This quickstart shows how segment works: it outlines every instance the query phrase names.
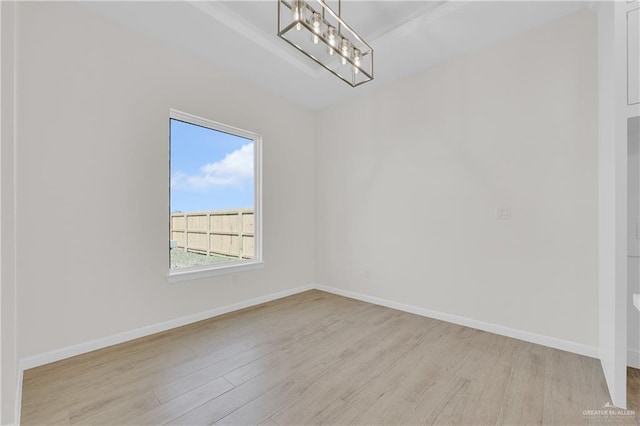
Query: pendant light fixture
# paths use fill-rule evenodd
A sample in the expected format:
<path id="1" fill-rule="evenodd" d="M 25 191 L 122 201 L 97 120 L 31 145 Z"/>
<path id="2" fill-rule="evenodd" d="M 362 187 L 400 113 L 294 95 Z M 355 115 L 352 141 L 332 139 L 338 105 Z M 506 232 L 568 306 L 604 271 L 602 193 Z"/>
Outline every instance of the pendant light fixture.
<path id="1" fill-rule="evenodd" d="M 325 0 L 278 0 L 278 35 L 301 52 L 350 85 L 356 87 L 373 79 L 373 49 L 353 30 L 343 20 L 341 16 L 341 0 L 338 0 L 338 9 L 337 13 L 328 6 Z"/>

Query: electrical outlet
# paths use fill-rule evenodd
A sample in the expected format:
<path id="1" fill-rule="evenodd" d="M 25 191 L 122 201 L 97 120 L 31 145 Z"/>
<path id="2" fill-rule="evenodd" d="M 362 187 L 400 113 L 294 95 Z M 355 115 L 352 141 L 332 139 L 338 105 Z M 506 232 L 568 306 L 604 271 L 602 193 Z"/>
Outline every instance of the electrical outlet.
<path id="1" fill-rule="evenodd" d="M 235 285 L 236 283 L 237 285 L 237 275 L 232 275 L 231 278 L 231 284 Z"/>
<path id="2" fill-rule="evenodd" d="M 499 207 L 495 209 L 495 218 L 498 220 L 510 220 L 511 218 L 511 211 L 510 207 Z"/>

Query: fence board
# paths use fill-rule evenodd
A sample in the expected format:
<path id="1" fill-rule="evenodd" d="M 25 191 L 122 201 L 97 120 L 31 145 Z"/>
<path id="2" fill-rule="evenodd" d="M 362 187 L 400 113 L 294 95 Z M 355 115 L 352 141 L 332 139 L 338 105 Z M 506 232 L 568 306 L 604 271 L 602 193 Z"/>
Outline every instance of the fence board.
<path id="1" fill-rule="evenodd" d="M 176 241 L 177 247 L 189 252 L 194 252 L 208 255 L 213 254 L 236 258 L 250 259 L 254 257 L 255 249 L 255 241 L 254 232 L 255 226 L 253 209 L 237 209 L 230 210 L 178 213 L 172 213 L 170 223 L 171 227 L 170 232 L 171 239 Z"/>

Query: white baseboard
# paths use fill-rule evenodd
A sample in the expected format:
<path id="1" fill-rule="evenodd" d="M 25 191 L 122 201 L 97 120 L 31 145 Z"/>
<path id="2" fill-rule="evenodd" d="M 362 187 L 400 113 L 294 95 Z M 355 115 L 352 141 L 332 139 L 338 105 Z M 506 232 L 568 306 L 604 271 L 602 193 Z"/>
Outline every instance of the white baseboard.
<path id="1" fill-rule="evenodd" d="M 419 315 L 465 326 L 513 338 L 591 357 L 598 358 L 598 348 L 551 337 L 519 330 L 406 304 L 401 303 L 324 285 L 311 284 L 274 293 L 225 306 L 132 330 L 21 359 L 19 363 L 18 380 L 16 400 L 16 424 L 20 424 L 20 416 L 23 374 L 24 370 L 64 359 L 135 339 L 250 307 L 306 291 L 315 289 L 346 297 Z M 629 365 L 640 368 L 640 353 L 629 351 Z M 635 365 L 631 365 L 632 359 Z"/>
<path id="2" fill-rule="evenodd" d="M 627 359 L 627 365 L 630 367 L 637 368 L 635 369 L 640 369 L 640 351 L 632 350 L 628 350 Z"/>
<path id="3" fill-rule="evenodd" d="M 18 364 L 18 382 L 16 390 L 15 424 L 19 426 L 22 404 L 22 385 L 24 370 L 86 353 L 150 335 L 214 317 L 269 302 L 306 291 L 315 289 L 314 285 L 309 284 L 269 294 L 229 305 L 223 306 L 206 311 L 147 326 L 78 344 L 21 359 Z"/>
<path id="4" fill-rule="evenodd" d="M 424 308 L 388 300 L 359 293 L 328 286 L 316 284 L 315 288 L 319 290 L 354 299 L 414 314 L 444 321 L 509 337 L 545 346 L 594 358 L 599 358 L 599 349 L 596 347 L 515 329 L 499 325 L 476 320 L 451 314 L 444 313 Z"/>
<path id="5" fill-rule="evenodd" d="M 328 286 L 316 284 L 310 284 L 255 298 L 225 306 L 124 332 L 21 359 L 19 363 L 19 375 L 25 370 L 110 346 L 196 322 L 285 297 L 313 289 L 324 291 L 350 298 L 423 316 L 453 323 L 518 339 L 595 358 L 598 358 L 598 348 L 577 343 L 485 322 L 415 306 Z M 629 351 L 629 360 L 640 361 L 640 353 Z"/>
<path id="6" fill-rule="evenodd" d="M 15 413 L 15 424 L 20 425 L 23 376 L 25 370 L 114 345 L 193 323 L 282 298 L 306 291 L 314 289 L 314 285 L 310 284 L 293 288 L 240 302 L 216 308 L 202 312 L 147 326 L 79 344 L 21 359 L 18 365 L 18 377 Z"/>
<path id="7" fill-rule="evenodd" d="M 313 289 L 314 285 L 305 285 L 278 292 L 194 314 L 124 332 L 40 354 L 21 359 L 18 366 L 21 371 L 82 354 L 153 334 L 218 316 L 278 299 Z"/>

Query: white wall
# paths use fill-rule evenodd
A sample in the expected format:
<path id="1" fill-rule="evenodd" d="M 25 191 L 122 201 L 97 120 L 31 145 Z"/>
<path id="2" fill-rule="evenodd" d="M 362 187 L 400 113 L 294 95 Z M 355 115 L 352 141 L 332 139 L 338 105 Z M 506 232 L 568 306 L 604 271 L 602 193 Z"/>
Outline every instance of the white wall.
<path id="1" fill-rule="evenodd" d="M 323 110 L 316 124 L 316 282 L 350 291 L 584 345 L 597 352 L 598 338 L 598 144 L 596 26 L 594 13 L 587 11 L 562 19 L 515 38 L 456 59 L 336 107 Z M 512 220 L 495 220 L 493 211 L 498 207 L 511 207 Z"/>
<path id="2" fill-rule="evenodd" d="M 19 3 L 17 22 L 17 209 L 18 357 L 22 358 L 307 284 L 313 282 L 313 167 L 313 114 L 239 80 L 234 76 L 98 16 L 76 3 Z M 168 260 L 168 114 L 171 107 L 263 135 L 264 269 L 240 273 L 234 286 L 229 276 L 168 285 L 166 279 Z"/>

